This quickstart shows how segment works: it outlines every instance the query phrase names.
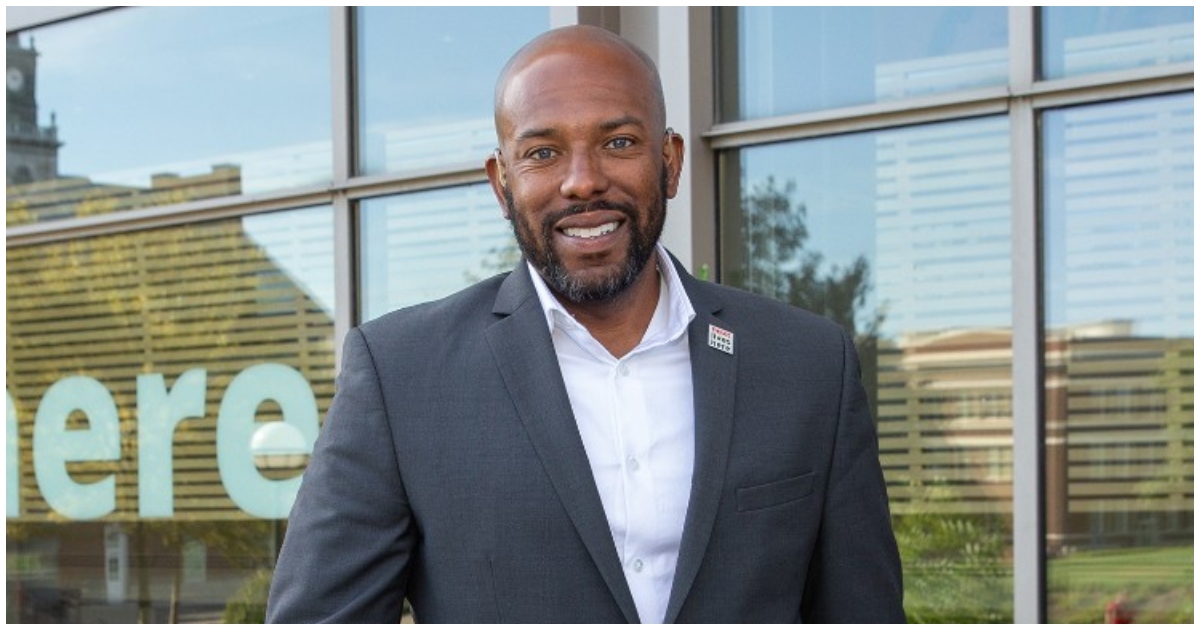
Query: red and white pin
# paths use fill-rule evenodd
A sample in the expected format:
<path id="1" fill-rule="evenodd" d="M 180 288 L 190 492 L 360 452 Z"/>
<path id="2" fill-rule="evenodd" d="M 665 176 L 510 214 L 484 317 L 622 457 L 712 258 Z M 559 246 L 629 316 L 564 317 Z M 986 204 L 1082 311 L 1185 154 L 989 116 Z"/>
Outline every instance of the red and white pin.
<path id="1" fill-rule="evenodd" d="M 734 334 L 731 332 L 717 326 L 710 324 L 709 329 L 708 345 L 711 347 L 726 353 L 732 355 L 734 351 Z"/>

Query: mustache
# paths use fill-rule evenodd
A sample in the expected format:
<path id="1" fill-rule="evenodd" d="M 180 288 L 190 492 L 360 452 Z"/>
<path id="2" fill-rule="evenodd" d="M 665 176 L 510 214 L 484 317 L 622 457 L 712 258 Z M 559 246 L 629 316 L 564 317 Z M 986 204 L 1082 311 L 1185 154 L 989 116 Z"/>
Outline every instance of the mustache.
<path id="1" fill-rule="evenodd" d="M 621 212 L 631 220 L 635 219 L 636 210 L 632 204 L 609 200 L 600 199 L 584 203 L 572 205 L 549 214 L 543 220 L 543 226 L 548 232 L 553 229 L 553 225 L 565 218 L 576 215 L 601 210 L 609 210 Z"/>

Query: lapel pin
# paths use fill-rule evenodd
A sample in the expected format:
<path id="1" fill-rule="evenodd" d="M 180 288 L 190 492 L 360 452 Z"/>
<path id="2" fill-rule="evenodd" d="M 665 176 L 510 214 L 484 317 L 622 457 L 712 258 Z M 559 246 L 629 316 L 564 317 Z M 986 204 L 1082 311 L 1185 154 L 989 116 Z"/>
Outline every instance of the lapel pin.
<path id="1" fill-rule="evenodd" d="M 710 324 L 708 342 L 709 346 L 726 353 L 732 355 L 734 351 L 734 337 L 733 333 L 714 325 Z"/>

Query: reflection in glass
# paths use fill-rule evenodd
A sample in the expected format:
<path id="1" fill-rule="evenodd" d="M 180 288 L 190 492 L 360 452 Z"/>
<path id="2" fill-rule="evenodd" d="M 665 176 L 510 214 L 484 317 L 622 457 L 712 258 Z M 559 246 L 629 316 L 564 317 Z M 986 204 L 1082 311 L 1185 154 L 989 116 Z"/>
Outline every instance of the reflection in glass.
<path id="1" fill-rule="evenodd" d="M 1046 516 L 1050 621 L 1099 622 L 1111 617 L 1149 623 L 1193 621 L 1194 495 L 1194 186 L 1194 107 L 1191 94 L 1049 111 L 1043 117 L 1046 374 Z"/>
<path id="2" fill-rule="evenodd" d="M 732 7 L 718 9 L 720 119 L 724 121 L 744 120 L 916 97 L 961 89 L 1005 84 L 1008 71 L 1006 7 Z"/>
<path id="3" fill-rule="evenodd" d="M 77 217 L 221 196 L 254 193 L 329 182 L 332 174 L 328 8 L 143 8 L 108 11 L 79 21 L 61 23 L 7 35 L 9 120 L 7 171 L 8 225 Z"/>
<path id="4" fill-rule="evenodd" d="M 497 273 L 511 271 L 521 256 L 505 219 L 488 184 L 466 186 L 371 199 L 362 201 L 359 214 L 361 251 L 361 290 L 360 317 L 363 322 L 395 309 L 440 298 Z"/>
<path id="5" fill-rule="evenodd" d="M 359 174 L 373 174 L 467 162 L 479 164 L 497 144 L 492 117 L 494 84 L 506 60 L 529 40 L 549 27 L 549 10 L 545 7 L 365 7 L 356 9 L 359 124 Z"/>
<path id="6" fill-rule="evenodd" d="M 332 287 L 318 269 L 333 267 L 332 208 L 321 207 L 228 220 L 7 249 L 7 392 L 10 397 L 9 431 L 16 435 L 17 457 L 6 460 L 9 477 L 19 481 L 6 518 L 7 620 L 26 622 L 91 622 L 259 620 L 282 521 L 254 518 L 235 498 L 222 460 L 230 455 L 249 458 L 251 444 L 219 446 L 221 414 L 233 382 L 261 364 L 279 364 L 298 373 L 287 399 L 262 402 L 250 417 L 232 417 L 236 423 L 278 424 L 284 407 L 307 403 L 322 415 L 333 395 Z M 37 469 L 67 450 L 72 433 L 97 430 L 106 420 L 85 410 L 69 414 L 65 428 L 45 439 L 44 421 L 36 419 L 56 392 L 69 397 L 73 392 L 51 387 L 69 377 L 94 379 L 100 401 L 115 408 L 120 441 L 113 460 L 66 462 L 72 484 L 89 485 L 112 478 L 114 505 L 96 521 L 71 516 L 89 510 Z M 264 479 L 291 480 L 302 471 L 292 468 L 260 471 Z"/>
<path id="7" fill-rule="evenodd" d="M 1118 7 L 1060 7 L 1039 7 L 1042 59 L 1042 78 L 1052 79 L 1098 72 L 1192 61 L 1194 48 L 1194 8 L 1190 6 L 1164 7 L 1140 6 Z"/>
<path id="8" fill-rule="evenodd" d="M 722 206 L 722 280 L 807 308 L 833 319 L 853 334 L 862 362 L 863 379 L 877 420 L 881 453 L 905 573 L 906 607 L 910 620 L 929 622 L 1012 621 L 1011 219 L 1008 124 L 1003 117 L 757 147 L 723 155 L 722 177 L 739 194 Z"/>

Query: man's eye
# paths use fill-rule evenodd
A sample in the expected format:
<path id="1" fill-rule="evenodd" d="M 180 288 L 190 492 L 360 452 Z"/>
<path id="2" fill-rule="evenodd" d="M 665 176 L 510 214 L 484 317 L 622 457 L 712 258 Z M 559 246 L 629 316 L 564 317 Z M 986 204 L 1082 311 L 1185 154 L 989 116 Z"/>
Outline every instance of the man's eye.
<path id="1" fill-rule="evenodd" d="M 529 153 L 529 158 L 536 160 L 546 160 L 552 158 L 554 154 L 553 150 L 546 148 L 538 148 Z"/>
<path id="2" fill-rule="evenodd" d="M 633 143 L 630 138 L 622 137 L 612 139 L 608 142 L 607 147 L 615 149 L 620 149 L 629 148 Z"/>

